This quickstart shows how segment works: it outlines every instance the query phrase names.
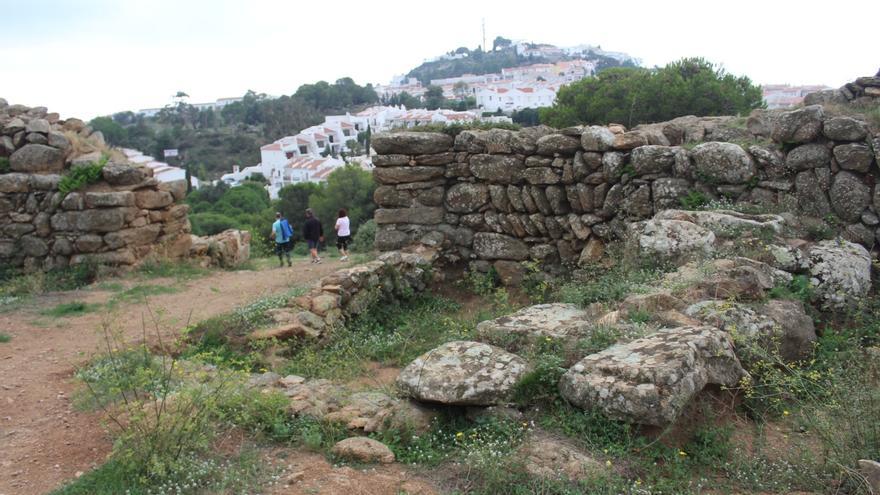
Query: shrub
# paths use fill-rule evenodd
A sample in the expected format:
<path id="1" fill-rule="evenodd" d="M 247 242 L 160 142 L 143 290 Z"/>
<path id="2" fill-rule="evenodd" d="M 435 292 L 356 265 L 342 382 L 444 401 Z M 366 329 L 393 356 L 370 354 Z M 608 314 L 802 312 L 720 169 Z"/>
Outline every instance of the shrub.
<path id="1" fill-rule="evenodd" d="M 692 190 L 686 195 L 679 198 L 679 202 L 682 208 L 689 210 L 696 210 L 701 209 L 709 202 L 709 198 L 701 192 Z"/>
<path id="2" fill-rule="evenodd" d="M 366 253 L 374 250 L 374 245 L 377 228 L 375 221 L 370 219 L 358 227 L 357 232 L 355 233 L 351 247 L 352 251 Z"/>

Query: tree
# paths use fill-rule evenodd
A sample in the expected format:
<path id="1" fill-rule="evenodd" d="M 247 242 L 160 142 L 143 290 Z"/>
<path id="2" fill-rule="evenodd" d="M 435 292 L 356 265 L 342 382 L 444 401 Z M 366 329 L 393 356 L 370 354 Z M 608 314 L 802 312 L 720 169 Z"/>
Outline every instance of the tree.
<path id="1" fill-rule="evenodd" d="M 120 125 L 111 117 L 96 117 L 89 122 L 89 124 L 94 130 L 102 132 L 102 133 L 109 144 L 116 146 L 124 146 L 128 144 L 128 134 L 125 128 Z"/>
<path id="2" fill-rule="evenodd" d="M 535 126 L 540 123 L 539 110 L 532 108 L 527 108 L 513 112 L 511 116 L 513 122 L 527 127 L 530 126 Z"/>
<path id="3" fill-rule="evenodd" d="M 313 183 L 300 183 L 282 187 L 278 194 L 279 198 L 277 205 L 277 210 L 283 213 L 293 225 L 297 225 L 302 218 L 303 220 L 305 211 L 309 206 L 309 200 L 312 195 L 319 194 L 323 188 L 323 184 Z M 299 233 L 295 228 L 295 235 Z"/>
<path id="4" fill-rule="evenodd" d="M 446 100 L 443 94 L 442 87 L 434 85 L 429 85 L 424 96 L 425 106 L 428 110 L 436 110 L 445 104 Z"/>
<path id="5" fill-rule="evenodd" d="M 497 36 L 493 42 L 493 46 L 492 51 L 497 51 L 498 49 L 502 49 L 510 47 L 513 42 L 509 39 L 505 38 L 501 36 Z"/>
<path id="6" fill-rule="evenodd" d="M 372 218 L 375 205 L 373 198 L 373 194 L 375 187 L 371 173 L 362 169 L 356 165 L 347 165 L 334 171 L 328 176 L 326 186 L 310 196 L 309 205 L 315 212 L 316 216 L 323 222 L 325 228 L 332 225 L 337 217 L 337 213 L 340 208 L 346 208 L 350 219 L 353 234 L 361 223 Z M 335 238 L 335 233 L 329 230 L 329 238 Z"/>
<path id="7" fill-rule="evenodd" d="M 584 79 L 559 89 L 554 107 L 540 109 L 540 122 L 556 127 L 563 127 L 579 124 L 604 124 L 616 122 L 631 126 L 639 124 L 669 120 L 682 115 L 694 115 L 703 116 L 744 114 L 763 105 L 761 89 L 745 76 L 736 77 L 700 58 L 690 58 L 671 63 L 662 68 L 649 69 L 631 68 L 613 68 L 602 71 L 594 78 Z"/>

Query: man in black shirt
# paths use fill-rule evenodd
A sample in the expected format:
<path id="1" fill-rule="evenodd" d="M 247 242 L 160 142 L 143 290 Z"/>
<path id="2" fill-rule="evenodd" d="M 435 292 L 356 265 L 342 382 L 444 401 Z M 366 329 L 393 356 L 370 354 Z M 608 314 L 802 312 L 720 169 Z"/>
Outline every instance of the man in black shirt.
<path id="1" fill-rule="evenodd" d="M 318 256 L 317 248 L 319 243 L 323 241 L 323 229 L 321 223 L 315 216 L 311 208 L 305 210 L 305 214 L 306 218 L 303 231 L 303 235 L 308 245 L 313 263 L 321 263 L 321 260 Z"/>

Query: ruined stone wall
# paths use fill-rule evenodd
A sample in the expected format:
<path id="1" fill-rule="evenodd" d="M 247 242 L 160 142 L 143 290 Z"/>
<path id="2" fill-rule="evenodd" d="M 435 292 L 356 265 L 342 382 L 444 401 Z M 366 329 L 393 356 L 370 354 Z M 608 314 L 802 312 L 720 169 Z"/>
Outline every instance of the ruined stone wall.
<path id="1" fill-rule="evenodd" d="M 191 241 L 186 205 L 175 203 L 185 196 L 186 187 L 183 181 L 171 184 L 160 183 L 152 177 L 152 169 L 111 160 L 103 169 L 100 181 L 65 195 L 59 191 L 59 184 L 72 168 L 92 163 L 108 153 L 121 161 L 104 143 L 102 136 L 77 119 L 60 120 L 58 114 L 49 114 L 44 107 L 31 108 L 9 104 L 0 98 L 0 235 L 0 265 L 45 270 L 75 265 L 89 260 L 105 265 L 132 265 L 154 253 L 173 258 L 187 256 Z"/>
<path id="2" fill-rule="evenodd" d="M 497 266 L 527 260 L 575 264 L 600 257 L 606 241 L 624 235 L 626 222 L 649 218 L 659 210 L 682 207 L 682 199 L 706 199 L 753 203 L 777 211 L 788 211 L 822 219 L 832 219 L 844 237 L 872 248 L 880 221 L 880 187 L 875 187 L 880 140 L 865 122 L 849 117 L 829 117 L 820 105 L 787 112 L 758 112 L 748 119 L 683 117 L 669 122 L 637 127 L 629 131 L 620 126 L 555 129 L 544 127 L 527 128 L 517 132 L 499 129 L 461 132 L 455 138 L 439 133 L 402 132 L 374 136 L 372 145 L 379 155 L 375 157 L 377 249 L 393 250 L 415 242 L 439 247 L 447 261 L 493 263 Z"/>

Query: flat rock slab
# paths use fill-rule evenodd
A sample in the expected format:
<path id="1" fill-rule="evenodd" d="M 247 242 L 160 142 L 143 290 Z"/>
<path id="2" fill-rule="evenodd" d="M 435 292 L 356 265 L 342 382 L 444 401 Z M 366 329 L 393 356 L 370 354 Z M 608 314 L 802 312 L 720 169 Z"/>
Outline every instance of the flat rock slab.
<path id="1" fill-rule="evenodd" d="M 561 377 L 559 385 L 562 396 L 581 409 L 598 409 L 611 418 L 639 424 L 662 426 L 672 423 L 692 398 L 708 384 L 735 386 L 746 374 L 736 356 L 729 335 L 715 328 L 706 326 L 691 326 L 661 330 L 653 335 L 624 344 L 615 345 L 603 351 L 588 356 L 572 367 Z"/>
<path id="2" fill-rule="evenodd" d="M 590 316 L 587 312 L 572 304 L 540 304 L 522 309 L 512 314 L 491 320 L 483 321 L 477 325 L 477 335 L 481 338 L 502 339 L 508 336 L 513 337 L 523 337 L 530 339 L 544 337 L 565 338 L 582 334 L 592 323 Z"/>
<path id="3" fill-rule="evenodd" d="M 398 388 L 406 395 L 420 401 L 454 405 L 479 405 L 488 406 L 506 402 L 515 385 L 528 369 L 525 360 L 498 347 L 471 341 L 453 341 L 442 345 L 422 355 L 402 370 L 397 380 Z"/>
<path id="4" fill-rule="evenodd" d="M 332 447 L 331 452 L 336 455 L 343 458 L 357 461 L 371 463 L 375 462 L 380 463 L 393 463 L 395 459 L 393 452 L 384 444 L 375 440 L 365 437 L 352 437 L 343 440 L 337 443 Z"/>

